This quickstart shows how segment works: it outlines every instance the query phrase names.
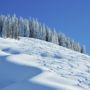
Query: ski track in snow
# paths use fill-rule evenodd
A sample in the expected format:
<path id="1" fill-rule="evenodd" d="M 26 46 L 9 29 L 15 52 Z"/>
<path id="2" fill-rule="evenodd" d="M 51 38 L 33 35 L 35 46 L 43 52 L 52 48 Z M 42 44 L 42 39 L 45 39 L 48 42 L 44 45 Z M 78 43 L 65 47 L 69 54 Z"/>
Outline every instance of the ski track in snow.
<path id="1" fill-rule="evenodd" d="M 4 39 L 0 38 L 0 90 L 90 90 L 90 57 L 86 55 L 61 47 L 55 44 L 54 44 L 36 39 L 30 38 L 22 38 L 18 41 L 13 39 Z"/>

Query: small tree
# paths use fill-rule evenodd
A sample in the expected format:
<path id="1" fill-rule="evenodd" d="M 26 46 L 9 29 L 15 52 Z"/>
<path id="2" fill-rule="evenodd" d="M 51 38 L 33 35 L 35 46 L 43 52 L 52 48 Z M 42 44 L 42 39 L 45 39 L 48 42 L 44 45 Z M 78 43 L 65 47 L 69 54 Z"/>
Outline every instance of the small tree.
<path id="1" fill-rule="evenodd" d="M 52 41 L 50 42 L 57 44 L 59 44 L 58 37 L 56 30 L 54 29 L 52 32 Z"/>
<path id="2" fill-rule="evenodd" d="M 65 47 L 66 47 L 66 37 L 63 33 L 59 33 L 58 36 L 59 45 Z"/>
<path id="3" fill-rule="evenodd" d="M 81 51 L 81 53 L 86 53 L 86 47 L 84 46 L 82 46 Z"/>

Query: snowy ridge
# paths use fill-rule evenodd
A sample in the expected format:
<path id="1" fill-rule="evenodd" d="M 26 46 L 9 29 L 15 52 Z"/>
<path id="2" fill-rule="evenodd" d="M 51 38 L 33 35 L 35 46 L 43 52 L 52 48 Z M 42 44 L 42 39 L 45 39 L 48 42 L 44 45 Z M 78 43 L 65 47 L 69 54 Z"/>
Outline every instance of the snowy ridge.
<path id="1" fill-rule="evenodd" d="M 41 23 L 36 19 L 32 18 L 34 19 L 28 19 L 21 17 L 20 18 L 15 15 L 0 15 L 0 37 L 6 38 L 10 38 L 19 39 L 19 37 L 23 37 L 34 38 L 50 42 L 54 43 L 59 45 L 73 50 L 76 51 L 83 53 L 86 53 L 86 50 L 84 46 L 82 46 L 78 43 L 77 43 L 73 40 L 72 40 L 68 37 L 62 33 L 60 32 L 56 32 L 55 28 L 53 29 L 52 29 L 45 25 Z"/>
<path id="2" fill-rule="evenodd" d="M 8 39 L 6 39 L 0 38 L 0 90 L 90 90 L 90 78 L 89 80 L 90 74 L 90 56 L 86 55 L 76 52 L 73 51 L 51 43 L 36 39 L 30 38 L 20 38 L 20 40 Z"/>

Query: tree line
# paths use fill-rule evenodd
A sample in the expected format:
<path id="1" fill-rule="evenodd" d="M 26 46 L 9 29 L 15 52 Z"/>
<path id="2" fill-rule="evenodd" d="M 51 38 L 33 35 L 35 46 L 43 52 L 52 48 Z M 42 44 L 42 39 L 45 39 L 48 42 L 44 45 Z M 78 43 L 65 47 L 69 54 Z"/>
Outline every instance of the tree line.
<path id="1" fill-rule="evenodd" d="M 77 51 L 81 53 L 85 53 L 86 52 L 85 47 L 86 46 L 80 46 L 80 44 L 75 42 L 75 41 L 70 38 L 66 36 L 64 35 L 66 34 L 59 32 L 58 34 L 55 29 L 52 29 L 45 25 L 41 23 L 36 19 L 28 19 L 20 17 L 19 18 L 15 16 L 17 15 L 9 16 L 11 15 L 4 16 L 6 15 L 0 15 L 0 37 L 6 38 L 10 38 L 19 39 L 19 37 L 27 37 L 36 38 L 42 40 L 43 40 L 54 43 L 67 48 Z"/>

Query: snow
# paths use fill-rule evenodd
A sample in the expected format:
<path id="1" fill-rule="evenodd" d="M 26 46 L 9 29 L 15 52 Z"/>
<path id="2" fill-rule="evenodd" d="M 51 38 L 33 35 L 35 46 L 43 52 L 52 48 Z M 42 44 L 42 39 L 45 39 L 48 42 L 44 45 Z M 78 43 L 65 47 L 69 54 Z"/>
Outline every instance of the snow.
<path id="1" fill-rule="evenodd" d="M 46 42 L 41 40 L 30 38 L 21 37 L 20 40 L 16 40 L 8 38 L 9 39 L 6 39 L 0 38 L 0 90 L 90 90 L 90 56 L 79 53 L 65 48 L 52 43 Z"/>

